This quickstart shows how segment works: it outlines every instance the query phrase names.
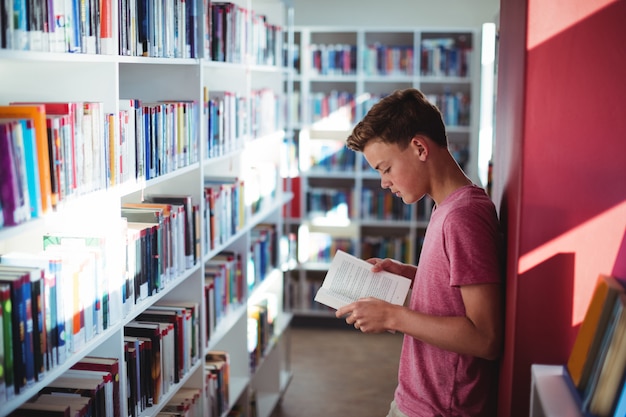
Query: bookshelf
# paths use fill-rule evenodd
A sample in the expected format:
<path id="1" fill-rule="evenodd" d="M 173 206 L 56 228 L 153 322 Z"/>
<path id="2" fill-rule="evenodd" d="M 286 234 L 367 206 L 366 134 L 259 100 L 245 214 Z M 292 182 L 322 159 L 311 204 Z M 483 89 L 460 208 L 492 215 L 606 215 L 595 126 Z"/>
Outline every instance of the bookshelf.
<path id="1" fill-rule="evenodd" d="M 232 10 L 239 10 L 236 32 L 244 35 L 235 49 L 229 39 L 225 45 L 238 54 L 211 57 L 215 33 L 210 18 L 217 11 L 209 1 L 171 1 L 172 8 L 154 10 L 163 20 L 163 33 L 155 29 L 144 43 L 132 39 L 135 28 L 119 13 L 140 13 L 134 2 L 122 2 L 125 10 L 112 1 L 98 2 L 108 7 L 110 31 L 105 39 L 92 39 L 99 49 L 72 53 L 33 43 L 25 50 L 16 50 L 3 35 L 0 53 L 0 106 L 15 102 L 60 102 L 99 103 L 94 116 L 81 129 L 82 141 L 72 152 L 75 164 L 67 163 L 67 176 L 75 166 L 77 184 L 54 207 L 37 218 L 0 228 L 0 253 L 43 253 L 45 235 L 104 237 L 106 259 L 94 270 L 102 275 L 80 275 L 95 286 L 102 283 L 110 308 L 103 313 L 86 302 L 72 307 L 107 316 L 107 328 L 97 328 L 86 336 L 78 333 L 67 356 L 9 398 L 0 398 L 0 416 L 7 416 L 87 357 L 96 356 L 117 358 L 120 368 L 120 401 L 114 404 L 115 415 L 154 416 L 192 397 L 194 403 L 189 415 L 216 416 L 237 410 L 244 416 L 269 417 L 291 380 L 288 328 L 292 315 L 284 310 L 283 288 L 286 251 L 282 210 L 292 197 L 280 178 L 283 150 L 292 137 L 291 123 L 284 107 L 291 90 L 289 70 L 283 63 L 283 41 L 292 30 L 293 10 L 280 0 L 249 0 L 230 3 Z M 146 320 L 159 306 L 194 306 L 182 310 L 181 348 L 162 351 L 162 373 L 171 373 L 171 358 L 180 356 L 179 374 L 173 383 L 162 382 L 162 395 L 153 397 L 153 406 L 137 406 L 130 400 L 134 378 L 127 373 L 128 346 L 124 335 L 133 322 Z M 154 281 L 130 281 L 130 252 L 143 260 L 147 251 L 135 252 L 127 240 L 130 223 L 121 222 L 123 206 L 154 200 L 158 197 L 186 196 L 191 203 L 171 202 L 158 229 L 149 269 L 140 269 Z M 204 363 L 208 352 L 226 352 L 228 360 L 227 378 Z M 178 32 L 167 26 L 173 10 L 178 14 Z M 215 199 L 208 198 L 209 179 L 217 181 Z M 76 287 L 67 284 L 67 305 Z M 150 139 L 135 142 L 139 131 Z M 149 125 L 138 126 L 150 119 L 152 136 L 147 135 Z M 209 111 L 219 104 L 222 114 Z M 126 122 L 139 112 L 135 124 Z M 217 275 L 213 275 L 213 264 L 219 264 Z M 160 152 L 142 152 L 141 146 Z"/>
<path id="2" fill-rule="evenodd" d="M 299 172 L 292 181 L 295 195 L 300 198 L 287 221 L 291 226 L 291 233 L 298 236 L 298 268 L 289 274 L 288 288 L 290 310 L 299 316 L 319 317 L 332 316 L 328 310 L 312 301 L 325 273 L 327 263 L 337 247 L 361 257 L 387 256 L 413 263 L 417 262 L 432 203 L 428 199 L 407 207 L 380 188 L 379 176 L 367 164 L 361 154 L 346 150 L 344 143 L 353 125 L 364 116 L 373 103 L 394 90 L 412 87 L 421 89 L 443 112 L 451 149 L 469 176 L 479 184 L 477 162 L 480 83 L 480 30 L 469 28 L 441 29 L 407 28 L 296 27 L 294 44 L 296 48 L 294 94 L 301 99 L 297 115 Z"/>
<path id="3" fill-rule="evenodd" d="M 576 393 L 569 376 L 564 366 L 558 365 L 533 364 L 531 367 L 531 384 L 530 415 L 533 417 L 552 417 L 561 416 L 582 417 L 583 413 L 580 410 L 580 404 Z"/>

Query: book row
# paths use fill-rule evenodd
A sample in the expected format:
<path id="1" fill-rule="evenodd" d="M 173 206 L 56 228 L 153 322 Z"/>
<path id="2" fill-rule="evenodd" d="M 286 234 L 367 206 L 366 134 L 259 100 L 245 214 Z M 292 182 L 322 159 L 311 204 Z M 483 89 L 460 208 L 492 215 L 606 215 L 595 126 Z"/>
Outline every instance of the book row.
<path id="1" fill-rule="evenodd" d="M 398 76 L 411 76 L 415 73 L 414 66 L 414 49 L 412 45 L 403 45 L 395 46 L 379 44 L 373 44 L 368 46 L 363 52 L 363 67 L 365 75 Z"/>
<path id="2" fill-rule="evenodd" d="M 367 95 L 357 106 L 353 92 L 345 92 L 333 91 L 329 93 L 312 92 L 308 98 L 308 105 L 309 113 L 306 117 L 313 123 L 322 121 L 326 124 L 334 126 L 345 126 L 347 130 L 354 124 L 356 120 L 362 118 L 372 106 L 382 98 L 385 94 Z M 440 94 L 427 94 L 428 100 L 440 109 L 445 124 L 450 127 L 470 125 L 470 118 L 471 102 L 469 94 L 461 91 L 446 91 Z"/>
<path id="3" fill-rule="evenodd" d="M 323 142 L 318 145 L 316 140 L 310 151 L 311 173 L 320 172 L 354 172 L 356 168 L 356 153 L 348 149 L 343 143 L 336 141 L 332 142 Z"/>
<path id="4" fill-rule="evenodd" d="M 597 279 L 590 302 L 569 355 L 566 368 L 576 392 L 575 396 L 584 414 L 599 417 L 616 417 L 625 415 L 626 411 L 626 282 L 609 275 L 600 274 Z"/>
<path id="5" fill-rule="evenodd" d="M 245 254 L 228 251 L 221 252 L 205 263 L 204 268 L 204 297 L 206 308 L 205 315 L 206 333 L 205 346 L 208 346 L 209 341 L 224 317 L 242 307 L 247 299 L 247 294 L 251 293 L 256 286 L 264 281 L 270 271 L 276 268 L 277 257 L 276 240 L 274 225 L 262 225 L 257 230 L 258 238 L 253 241 L 251 250 Z M 261 237 L 269 232 L 270 236 Z"/>
<path id="6" fill-rule="evenodd" d="M 269 89 L 253 90 L 249 96 L 244 96 L 238 93 L 230 91 L 210 91 L 205 86 L 204 91 L 204 106 L 207 119 L 207 147 L 206 154 L 209 158 L 221 156 L 242 149 L 246 140 L 250 138 L 257 138 L 278 131 L 284 126 L 286 118 L 286 106 L 285 97 L 277 94 Z"/>
<path id="7" fill-rule="evenodd" d="M 151 362 L 156 359 L 154 355 L 154 341 L 167 352 L 173 343 L 172 332 L 164 331 L 161 338 L 152 335 L 127 337 L 125 354 L 122 361 L 112 357 L 86 356 L 11 413 L 9 417 L 118 417 L 122 415 L 122 401 L 126 402 L 129 416 L 136 417 L 150 408 L 159 405 L 157 416 L 204 417 L 203 400 L 207 405 L 210 417 L 223 415 L 222 406 L 227 404 L 228 384 L 229 375 L 228 354 L 222 351 L 210 351 L 205 356 L 206 377 L 206 389 L 197 388 L 179 387 L 168 399 L 167 403 L 163 404 L 157 400 L 149 403 L 149 397 L 155 395 L 154 388 L 158 375 Z M 124 372 L 128 384 L 125 390 L 120 385 Z M 158 321 L 152 324 L 163 324 Z M 127 398 L 122 398 L 125 392 Z"/>
<path id="8" fill-rule="evenodd" d="M 308 98 L 308 108 L 310 113 L 307 118 L 313 123 L 321 121 L 336 126 L 346 126 L 346 130 L 356 122 L 357 107 L 354 93 L 343 91 L 338 91 L 334 90 L 329 93 L 317 92 L 312 92 Z"/>
<path id="9" fill-rule="evenodd" d="M 415 72 L 415 48 L 411 45 L 387 45 L 376 43 L 368 45 L 359 52 L 356 45 L 348 44 L 309 44 L 310 64 L 309 73 L 316 75 L 353 75 L 357 73 L 357 55 L 361 55 L 364 75 L 381 75 L 412 76 Z M 472 54 L 472 50 L 470 46 L 454 38 L 440 38 L 436 39 L 423 39 L 420 46 L 419 59 L 420 74 L 424 76 L 449 77 L 468 77 Z"/>
<path id="10" fill-rule="evenodd" d="M 118 265 L 112 255 L 116 245 L 112 242 L 96 237 L 48 235 L 44 238 L 44 254 L 34 256 L 18 253 L 3 254 L 0 260 L 0 314 L 2 329 L 0 350 L 4 372 L 0 381 L 1 402 L 10 399 L 44 378 L 47 372 L 64 363 L 69 356 L 81 350 L 87 342 L 126 316 L 134 304 L 162 290 L 173 280 L 174 270 L 193 266 L 195 259 L 185 259 L 183 239 L 173 237 L 185 228 L 185 216 L 167 218 L 155 203 L 149 214 L 154 217 L 156 211 L 161 218 L 156 228 L 152 222 L 136 222 L 151 230 L 137 242 L 128 242 L 126 248 L 128 264 L 123 266 L 122 278 L 115 279 Z M 249 291 L 264 280 L 277 263 L 277 236 L 274 224 L 261 224 L 254 229 L 250 252 L 245 254 L 220 253 L 205 264 L 206 330 L 205 347 L 223 315 L 243 304 Z M 138 315 L 135 321 L 154 321 L 159 313 L 187 319 L 184 323 L 195 323 L 186 333 L 185 344 L 176 342 L 178 354 L 159 355 L 164 359 L 176 357 L 174 364 L 163 364 L 162 371 L 173 370 L 174 375 L 165 379 L 176 383 L 190 369 L 200 349 L 199 306 L 181 302 L 168 306 L 162 301 Z M 180 264 L 169 262 L 176 257 L 168 248 L 180 246 Z M 179 309 L 177 314 L 152 311 L 160 309 L 172 310 L 183 305 L 188 312 Z M 180 351 L 192 353 L 189 358 L 180 355 Z M 130 335 L 130 325 L 126 325 L 125 335 Z M 161 392 L 164 383 L 162 379 L 157 391 Z M 137 215 L 129 210 L 126 215 L 133 217 Z M 175 332 L 179 325 L 174 323 Z"/>
<path id="11" fill-rule="evenodd" d="M 405 204 L 402 200 L 387 190 L 379 188 L 363 188 L 361 194 L 361 218 L 365 220 L 371 219 L 380 220 L 407 221 L 411 221 L 413 206 Z"/>
<path id="12" fill-rule="evenodd" d="M 219 2 L 211 1 L 209 5 L 210 10 L 207 14 L 211 22 L 207 26 L 210 30 L 210 54 L 204 56 L 210 56 L 213 61 L 262 65 L 279 66 L 284 66 L 283 57 L 284 53 L 283 28 L 279 25 L 270 24 L 266 16 L 231 2 Z"/>
<path id="13" fill-rule="evenodd" d="M 306 201 L 307 212 L 311 218 L 322 217 L 330 219 L 349 219 L 355 217 L 354 192 L 352 188 L 341 188 L 311 187 L 307 190 Z"/>
<path id="14" fill-rule="evenodd" d="M 445 125 L 449 127 L 462 126 L 469 126 L 471 121 L 470 119 L 471 101 L 469 94 L 459 91 L 455 92 L 447 91 L 442 94 L 427 94 L 427 99 L 439 109 L 442 115 Z"/>
<path id="15" fill-rule="evenodd" d="M 13 226 L 42 215 L 59 204 L 75 197 L 133 180 L 154 178 L 195 162 L 199 159 L 196 128 L 197 104 L 190 102 L 141 103 L 137 100 L 122 100 L 118 115 L 104 113 L 102 103 L 92 102 L 17 103 L 0 107 L 0 146 L 3 168 L 0 174 L 0 202 L 3 226 Z"/>
<path id="16" fill-rule="evenodd" d="M 0 16 L 7 28 L 0 33 L 0 48 L 44 52 L 77 53 L 170 58 L 207 58 L 215 61 L 283 66 L 283 27 L 269 23 L 266 16 L 228 2 L 211 2 L 207 0 L 122 0 L 118 3 L 108 0 L 57 0 L 48 2 L 25 0 L 8 1 L 0 1 Z"/>
<path id="17" fill-rule="evenodd" d="M 467 39 L 445 38 L 434 38 L 422 40 L 421 45 L 420 71 L 422 75 L 426 76 L 445 77 L 470 77 L 470 65 L 473 51 Z"/>

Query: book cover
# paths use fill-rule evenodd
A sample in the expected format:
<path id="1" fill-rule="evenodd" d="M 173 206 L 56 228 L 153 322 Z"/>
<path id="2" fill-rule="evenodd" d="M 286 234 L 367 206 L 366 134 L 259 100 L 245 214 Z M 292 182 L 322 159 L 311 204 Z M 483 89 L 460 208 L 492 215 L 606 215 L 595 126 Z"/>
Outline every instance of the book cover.
<path id="1" fill-rule="evenodd" d="M 27 209 L 21 187 L 22 181 L 18 167 L 19 161 L 16 159 L 21 155 L 14 153 L 13 136 L 14 129 L 21 128 L 21 126 L 17 121 L 0 121 L 0 202 L 2 206 L 3 226 L 13 226 L 20 223 L 26 219 Z"/>
<path id="2" fill-rule="evenodd" d="M 26 178 L 26 189 L 28 193 L 28 197 L 30 214 L 30 218 L 39 218 L 43 213 L 42 198 L 40 186 L 40 182 L 38 162 L 39 158 L 36 147 L 35 138 L 35 132 L 33 123 L 31 119 L 21 119 L 22 129 L 22 144 L 24 152 L 24 163 Z"/>
<path id="3" fill-rule="evenodd" d="M 574 384 L 580 392 L 584 392 L 592 369 L 594 359 L 600 346 L 602 336 L 609 320 L 610 315 L 619 294 L 625 291 L 623 284 L 614 277 L 600 274 L 597 279 L 593 294 L 571 350 L 566 367 Z"/>
<path id="4" fill-rule="evenodd" d="M 594 369 L 598 371 L 598 375 L 595 379 L 595 386 L 590 390 L 588 411 L 599 417 L 609 417 L 613 408 L 617 401 L 620 385 L 626 372 L 626 294 L 622 293 L 615 305 L 610 322 L 609 328 L 612 331 L 607 330 L 605 339 L 606 343 L 603 343 L 602 349 L 605 353 L 602 359 L 595 364 Z M 586 405 L 586 401 L 582 404 Z"/>
<path id="5" fill-rule="evenodd" d="M 34 139 L 33 143 L 34 147 L 29 158 L 34 165 L 33 169 L 36 173 L 37 177 L 38 191 L 42 213 L 48 212 L 52 207 L 53 200 L 57 197 L 52 195 L 48 142 L 46 123 L 46 110 L 45 106 L 38 104 L 30 104 L 12 103 L 8 106 L 0 106 L 0 117 L 9 118 L 15 117 L 24 118 L 32 120 Z"/>
<path id="6" fill-rule="evenodd" d="M 371 272 L 372 265 L 341 250 L 337 250 L 322 285 L 316 294 L 314 300 L 330 307 L 336 309 L 364 297 L 374 297 L 398 305 L 404 305 L 412 281 L 402 276 L 385 271 L 377 272 Z"/>

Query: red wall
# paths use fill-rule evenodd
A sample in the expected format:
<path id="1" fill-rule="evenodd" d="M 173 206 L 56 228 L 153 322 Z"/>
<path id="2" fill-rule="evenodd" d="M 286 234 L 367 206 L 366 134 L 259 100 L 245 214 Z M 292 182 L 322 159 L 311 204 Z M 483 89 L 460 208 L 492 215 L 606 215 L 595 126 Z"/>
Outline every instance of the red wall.
<path id="1" fill-rule="evenodd" d="M 626 278 L 626 104 L 626 1 L 596 0 L 501 0 L 493 194 L 507 235 L 507 293 L 505 354 L 502 363 L 499 416 L 527 416 L 530 392 L 530 364 L 535 363 L 565 364 L 599 273 L 612 274 Z"/>

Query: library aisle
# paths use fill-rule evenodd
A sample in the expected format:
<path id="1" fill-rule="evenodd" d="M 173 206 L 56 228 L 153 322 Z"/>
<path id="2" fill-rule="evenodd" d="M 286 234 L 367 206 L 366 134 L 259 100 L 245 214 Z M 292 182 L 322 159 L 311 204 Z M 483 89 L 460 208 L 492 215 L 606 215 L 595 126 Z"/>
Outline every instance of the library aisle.
<path id="1" fill-rule="evenodd" d="M 272 417 L 340 417 L 349 416 L 372 417 L 383 417 L 387 414 L 397 380 L 397 369 L 402 339 L 402 334 L 363 334 L 355 330 L 331 328 L 294 327 L 290 330 L 291 344 L 291 363 L 293 378 L 280 403 Z"/>

